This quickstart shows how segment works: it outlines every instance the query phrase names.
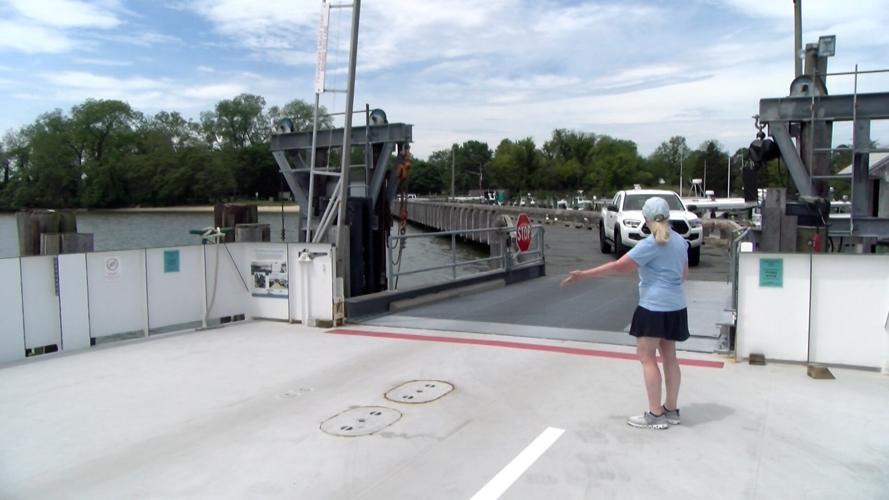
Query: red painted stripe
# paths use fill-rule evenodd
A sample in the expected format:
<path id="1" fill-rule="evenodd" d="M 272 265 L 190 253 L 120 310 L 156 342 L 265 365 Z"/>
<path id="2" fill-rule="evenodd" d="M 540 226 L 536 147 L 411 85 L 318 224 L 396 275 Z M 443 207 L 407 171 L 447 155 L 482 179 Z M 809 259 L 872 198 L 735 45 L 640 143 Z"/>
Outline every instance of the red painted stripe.
<path id="1" fill-rule="evenodd" d="M 638 355 L 631 353 L 610 351 L 525 343 L 519 342 L 438 336 L 346 329 L 337 329 L 326 332 L 333 334 L 371 337 L 404 340 L 411 340 L 488 346 L 551 352 L 629 360 L 639 360 Z M 679 358 L 679 365 L 714 368 L 724 368 L 724 362 Z"/>

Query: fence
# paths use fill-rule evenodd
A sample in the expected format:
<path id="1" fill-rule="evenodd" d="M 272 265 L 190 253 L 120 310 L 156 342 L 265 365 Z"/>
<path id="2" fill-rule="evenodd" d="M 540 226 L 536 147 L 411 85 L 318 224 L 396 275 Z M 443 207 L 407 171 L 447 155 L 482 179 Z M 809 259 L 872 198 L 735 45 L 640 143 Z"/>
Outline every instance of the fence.
<path id="1" fill-rule="evenodd" d="M 489 263 L 490 267 L 483 272 L 507 271 L 527 265 L 539 265 L 545 261 L 544 248 L 544 231 L 541 225 L 532 225 L 530 246 L 526 252 L 520 252 L 515 246 L 515 227 L 491 227 L 476 229 L 468 229 L 405 235 L 390 235 L 387 250 L 387 274 L 389 290 L 396 290 L 399 277 L 447 269 L 451 270 L 451 280 L 458 279 L 458 268 L 475 264 Z M 440 238 L 449 237 L 451 241 L 449 264 L 421 267 L 401 271 L 400 247 L 409 239 L 428 238 Z M 456 241 L 458 237 L 479 241 L 486 241 L 492 252 L 489 257 L 457 261 Z M 463 274 L 461 278 L 469 275 Z"/>

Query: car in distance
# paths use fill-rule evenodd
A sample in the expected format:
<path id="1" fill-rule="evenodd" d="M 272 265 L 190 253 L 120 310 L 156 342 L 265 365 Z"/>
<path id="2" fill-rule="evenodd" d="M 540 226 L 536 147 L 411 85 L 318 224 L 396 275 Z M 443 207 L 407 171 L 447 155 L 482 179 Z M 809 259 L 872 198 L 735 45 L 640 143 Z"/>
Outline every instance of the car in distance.
<path id="1" fill-rule="evenodd" d="M 655 196 L 663 198 L 670 208 L 670 227 L 685 239 L 689 246 L 688 253 L 690 266 L 697 266 L 700 261 L 700 252 L 703 241 L 703 229 L 701 221 L 696 214 L 689 210 L 675 192 L 664 190 L 653 190 L 636 189 L 617 192 L 611 202 L 602 208 L 599 225 L 600 250 L 604 253 L 615 253 L 619 257 L 651 233 L 646 225 L 642 213 L 642 208 L 646 200 Z"/>

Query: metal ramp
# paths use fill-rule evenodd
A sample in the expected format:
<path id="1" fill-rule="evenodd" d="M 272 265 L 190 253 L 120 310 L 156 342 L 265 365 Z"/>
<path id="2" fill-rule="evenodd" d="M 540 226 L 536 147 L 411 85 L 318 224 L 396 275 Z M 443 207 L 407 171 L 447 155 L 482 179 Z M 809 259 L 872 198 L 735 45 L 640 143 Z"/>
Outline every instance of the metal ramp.
<path id="1" fill-rule="evenodd" d="M 560 276 L 550 276 L 468 295 L 459 296 L 366 320 L 359 322 L 367 325 L 426 329 L 591 342 L 621 345 L 635 345 L 635 339 L 628 335 L 629 324 L 638 300 L 637 281 L 635 277 L 598 279 L 566 288 L 559 287 Z M 720 324 L 725 321 L 725 309 L 731 302 L 731 289 L 729 283 L 694 281 L 687 284 L 689 311 L 689 325 L 692 337 L 681 345 L 680 349 L 701 352 L 721 351 Z"/>

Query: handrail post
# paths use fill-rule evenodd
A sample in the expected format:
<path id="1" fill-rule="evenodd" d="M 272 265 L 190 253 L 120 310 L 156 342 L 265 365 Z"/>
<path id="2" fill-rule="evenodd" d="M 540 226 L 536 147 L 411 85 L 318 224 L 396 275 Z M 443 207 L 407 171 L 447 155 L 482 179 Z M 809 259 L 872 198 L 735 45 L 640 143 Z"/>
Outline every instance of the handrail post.
<path id="1" fill-rule="evenodd" d="M 505 228 L 504 235 L 502 238 L 504 241 L 504 268 L 507 272 L 511 271 L 512 267 L 512 250 L 509 238 L 509 228 Z"/>
<path id="2" fill-rule="evenodd" d="M 392 253 L 391 245 L 394 238 L 395 237 L 389 236 L 386 241 L 386 264 L 387 286 L 387 290 L 391 291 L 395 289 L 394 286 L 393 278 L 392 259 L 391 261 Z"/>
<path id="3" fill-rule="evenodd" d="M 451 237 L 451 246 L 452 268 L 452 279 L 456 279 L 457 275 L 456 268 L 456 234 L 452 232 Z"/>

